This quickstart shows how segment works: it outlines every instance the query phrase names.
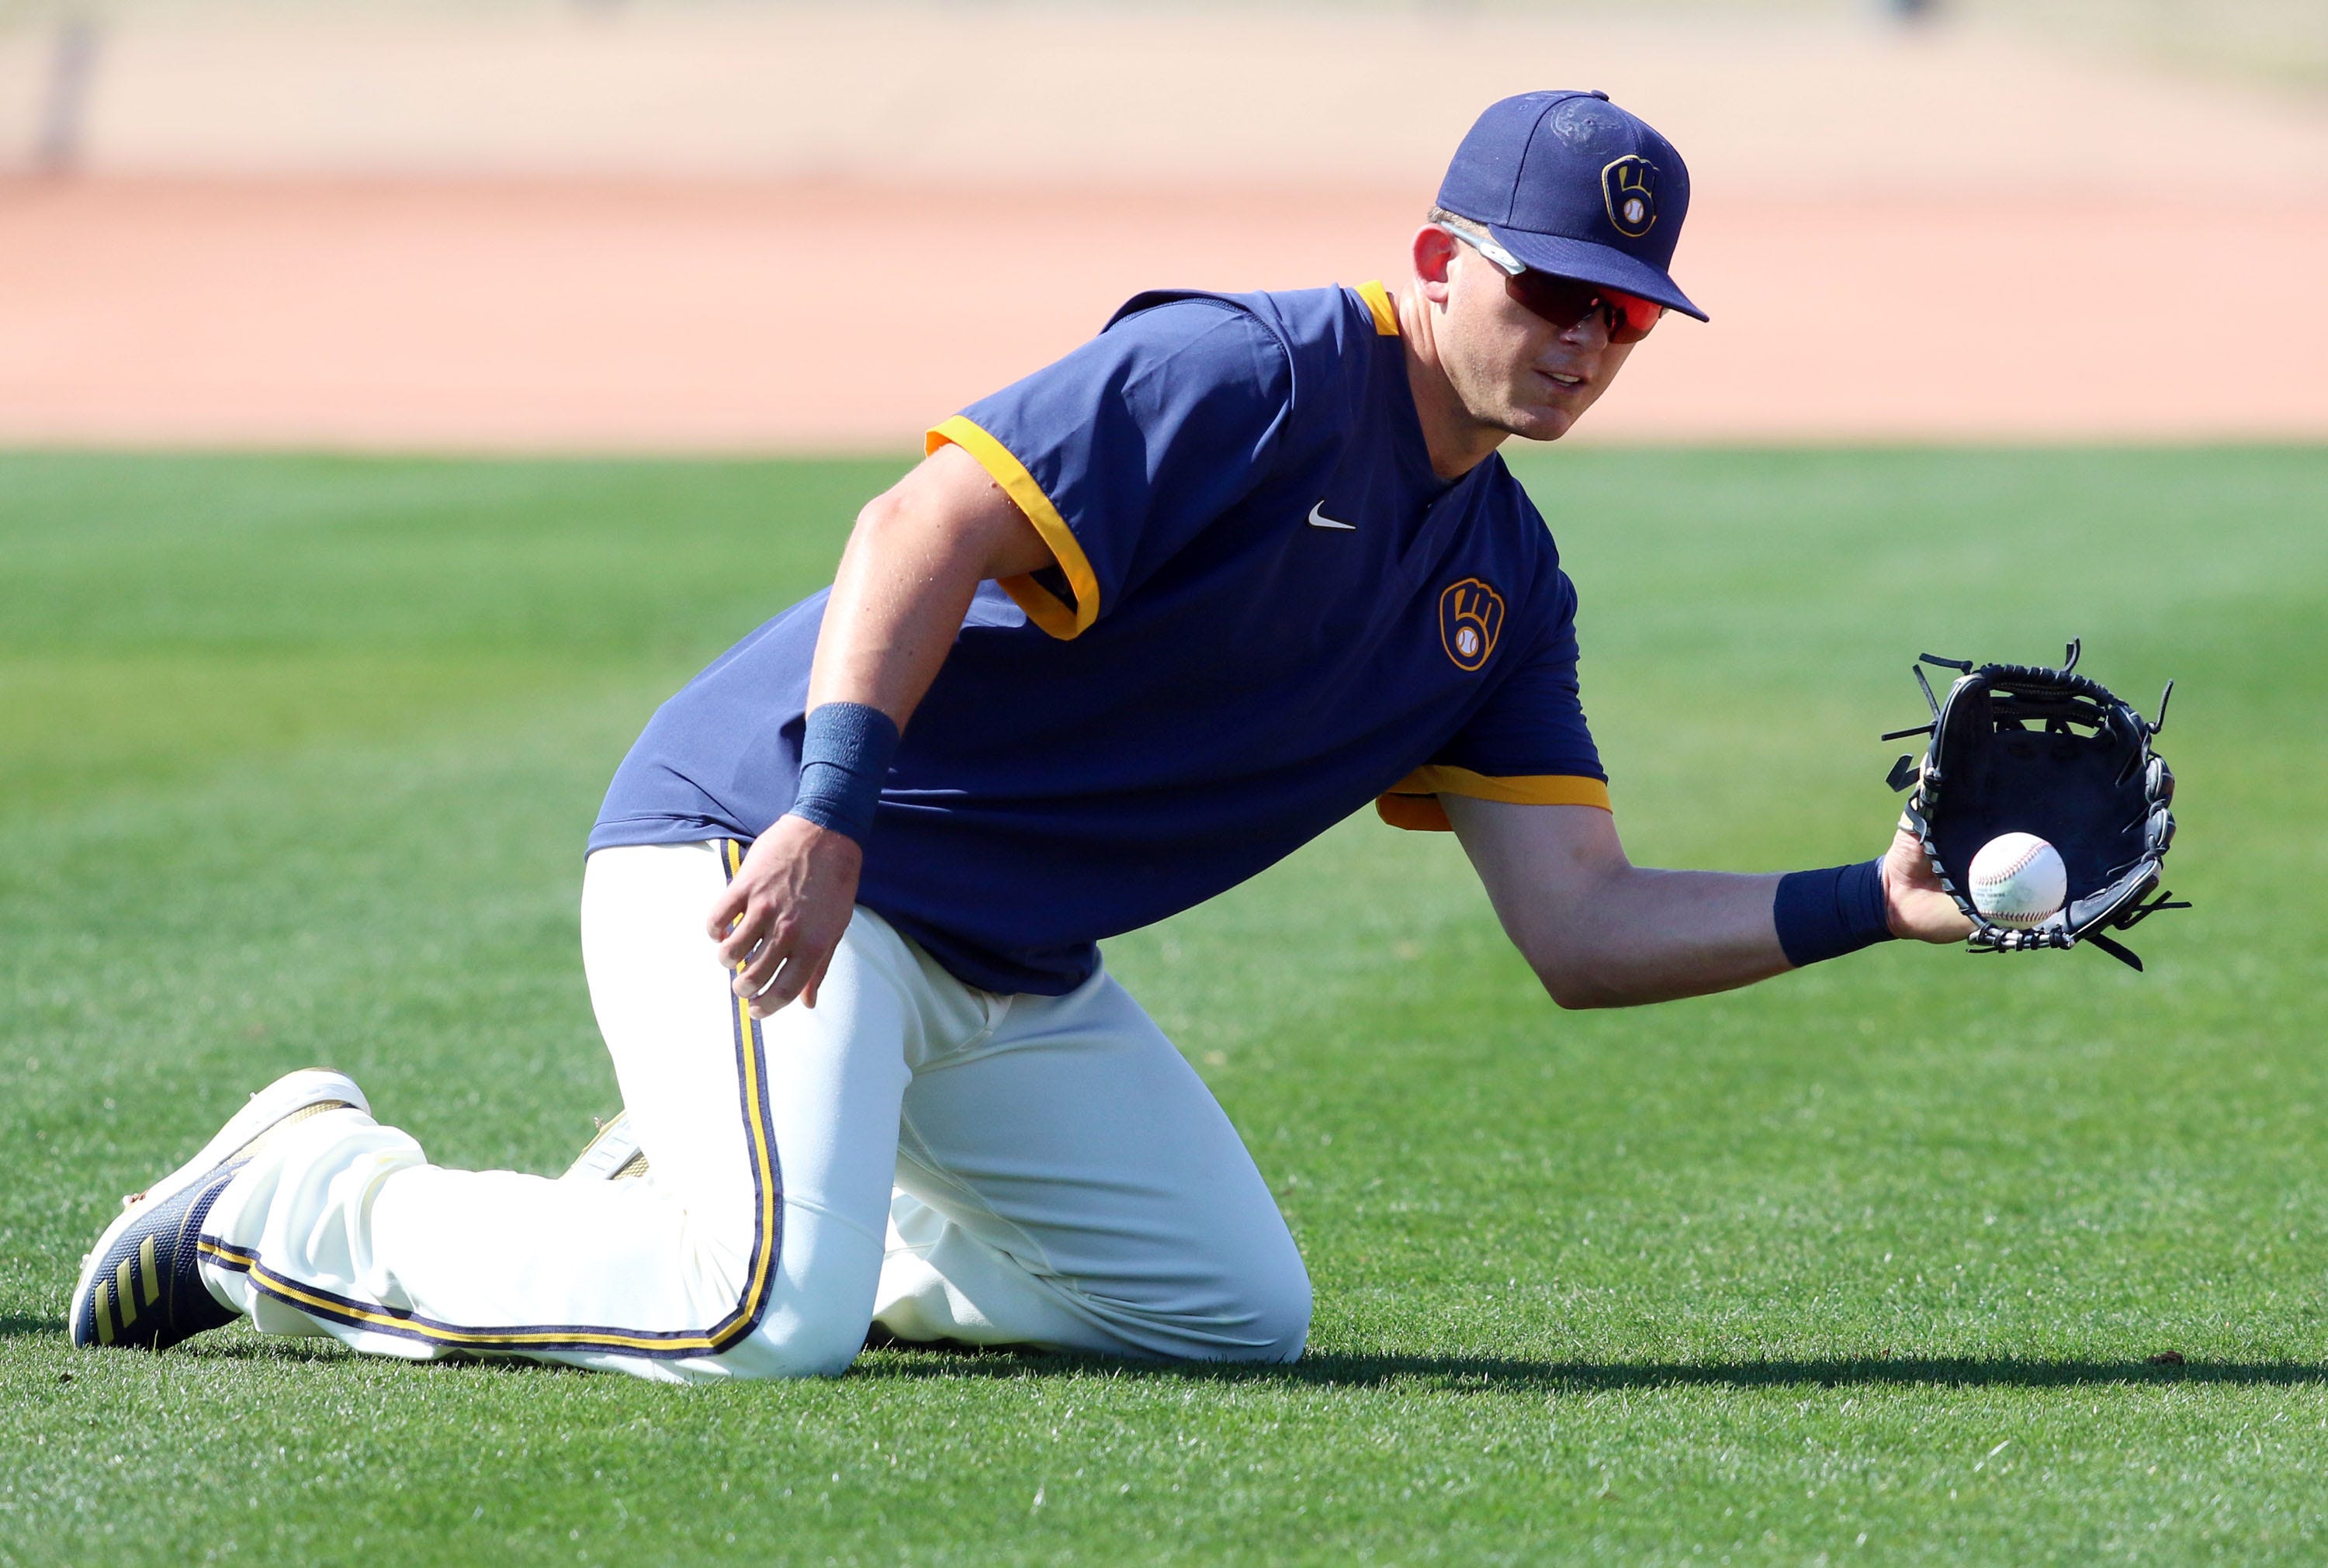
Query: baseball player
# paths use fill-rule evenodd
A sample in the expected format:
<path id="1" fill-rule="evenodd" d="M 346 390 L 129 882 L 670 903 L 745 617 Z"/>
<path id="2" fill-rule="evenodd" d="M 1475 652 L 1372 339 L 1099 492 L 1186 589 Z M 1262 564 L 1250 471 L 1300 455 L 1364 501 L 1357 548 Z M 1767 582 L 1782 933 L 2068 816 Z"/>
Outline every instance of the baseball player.
<path id="1" fill-rule="evenodd" d="M 89 1254 L 70 1308 L 76 1344 L 164 1346 L 235 1319 L 393 1356 L 507 1355 L 681 1380 L 840 1373 L 877 1326 L 899 1339 L 1022 1345 L 1128 1357 L 1284 1362 L 1300 1354 L 1311 1310 L 1305 1267 L 1259 1171 L 1201 1080 L 1101 962 L 1097 941 L 1181 911 L 1239 883 L 1371 801 L 1397 827 L 1455 831 L 1510 936 L 1562 1007 L 1629 1005 L 1736 987 L 1896 935 L 1954 941 L 1967 926 L 1905 840 L 1868 863 L 1767 877 L 1641 869 L 1625 859 L 1578 690 L 1577 596 L 1543 520 L 1497 454 L 1507 438 L 1557 439 L 1593 405 L 1668 309 L 1704 318 L 1667 271 L 1690 196 L 1683 160 L 1662 136 L 1597 92 L 1535 92 L 1492 105 L 1457 150 L 1403 283 L 1241 296 L 1144 293 L 1074 353 L 936 426 L 924 463 L 861 512 L 831 586 L 750 633 L 658 711 L 615 775 L 589 843 L 581 907 L 583 958 L 645 1176 L 587 1181 L 437 1168 L 338 1073 L 300 1072 L 262 1091 L 190 1162 L 132 1200 Z"/>

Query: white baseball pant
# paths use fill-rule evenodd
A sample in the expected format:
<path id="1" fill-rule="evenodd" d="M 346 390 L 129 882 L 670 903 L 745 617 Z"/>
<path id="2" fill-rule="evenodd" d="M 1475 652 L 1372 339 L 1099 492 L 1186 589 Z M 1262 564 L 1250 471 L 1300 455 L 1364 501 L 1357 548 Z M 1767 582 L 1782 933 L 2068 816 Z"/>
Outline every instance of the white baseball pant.
<path id="1" fill-rule="evenodd" d="M 1018 1345 L 1137 1357 L 1286 1361 L 1300 1354 L 1310 1311 L 1308 1276 L 1268 1188 L 1216 1102 L 1159 1028 L 1104 972 L 1064 998 L 992 994 L 962 984 L 871 911 L 859 908 L 811 1010 L 798 1004 L 756 1023 L 734 998 L 703 923 L 741 847 L 725 842 L 602 850 L 587 860 L 582 906 L 583 951 L 595 1009 L 652 1168 L 645 1178 L 596 1183 L 433 1167 L 412 1137 L 351 1108 L 314 1117 L 276 1141 L 222 1193 L 207 1223 L 204 1279 L 266 1333 L 334 1336 L 360 1349 L 399 1356 L 512 1355 L 677 1381 L 840 1373 L 877 1320 L 900 1339 Z"/>

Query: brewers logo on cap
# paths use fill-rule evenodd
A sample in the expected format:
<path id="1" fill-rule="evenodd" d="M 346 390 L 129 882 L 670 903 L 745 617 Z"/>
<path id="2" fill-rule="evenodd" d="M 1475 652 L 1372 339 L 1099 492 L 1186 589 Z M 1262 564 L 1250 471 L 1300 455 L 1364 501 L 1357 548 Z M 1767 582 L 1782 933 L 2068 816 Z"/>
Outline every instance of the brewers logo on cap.
<path id="1" fill-rule="evenodd" d="M 1647 235 L 1657 221 L 1655 186 L 1658 172 L 1655 164 L 1637 155 L 1626 155 L 1608 164 L 1601 172 L 1604 202 L 1610 223 L 1626 238 L 1638 239 Z"/>
<path id="2" fill-rule="evenodd" d="M 1443 647 L 1452 662 L 1464 671 L 1477 671 L 1484 664 L 1494 650 L 1505 615 L 1505 603 L 1496 590 L 1477 577 L 1466 577 L 1446 587 L 1440 601 L 1440 624 Z"/>

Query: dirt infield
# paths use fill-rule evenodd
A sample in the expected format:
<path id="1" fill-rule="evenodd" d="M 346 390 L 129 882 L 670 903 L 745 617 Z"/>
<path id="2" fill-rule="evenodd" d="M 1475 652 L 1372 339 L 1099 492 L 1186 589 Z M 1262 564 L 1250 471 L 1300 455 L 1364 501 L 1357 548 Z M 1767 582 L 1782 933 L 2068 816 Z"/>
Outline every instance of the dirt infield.
<path id="1" fill-rule="evenodd" d="M 1908 40 L 1860 30 L 1591 26 L 1499 15 L 1240 14 L 1234 51 L 1199 29 L 1105 14 L 999 7 L 850 11 L 652 11 L 593 23 L 271 21 L 257 31 L 175 23 L 108 42 L 78 175 L 0 179 L 0 442 L 576 450 L 906 450 L 931 419 L 1067 349 L 1147 286 L 1280 286 L 1395 276 L 1446 148 L 1484 97 L 1539 80 L 1601 80 L 1671 131 L 1691 155 L 1698 192 L 1676 271 L 1715 321 L 1668 323 L 1582 430 L 1586 440 L 2328 438 L 2328 118 L 2313 109 L 2034 56 L 1970 33 Z M 1319 68 L 1283 82 L 1275 61 L 1306 48 Z"/>
<path id="2" fill-rule="evenodd" d="M 936 417 L 1074 345 L 1127 295 L 1150 285 L 1286 286 L 1394 274 L 1420 197 L 1156 192 L 1049 195 L 848 188 L 89 182 L 0 186 L 0 440 L 33 443 L 590 450 L 906 449 Z M 1967 198 L 1889 205 L 1708 204 L 1677 268 L 1715 322 L 1668 321 L 1583 430 L 1591 440 L 2199 438 L 2328 435 L 2328 302 L 2299 286 L 2250 325 L 2192 275 L 2191 239 L 2216 216 L 2202 207 L 2117 202 L 2043 211 Z M 2305 207 L 2248 224 L 2236 276 L 2298 284 L 2328 255 L 2328 207 Z"/>

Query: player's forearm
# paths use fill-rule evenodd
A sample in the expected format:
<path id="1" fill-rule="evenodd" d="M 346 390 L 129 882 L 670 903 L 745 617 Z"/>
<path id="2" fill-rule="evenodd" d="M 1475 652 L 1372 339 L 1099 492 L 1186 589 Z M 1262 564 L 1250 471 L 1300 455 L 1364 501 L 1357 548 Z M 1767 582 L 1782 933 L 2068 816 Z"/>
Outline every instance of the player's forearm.
<path id="1" fill-rule="evenodd" d="M 1773 916 L 1779 877 L 1635 868 L 1625 855 L 1610 812 L 1586 805 L 1516 805 L 1446 794 L 1441 802 L 1507 933 L 1556 1002 L 1568 1009 L 1634 1005 L 1732 989 L 1779 973 L 1790 966 Z"/>
<path id="2" fill-rule="evenodd" d="M 813 1007 L 821 979 L 851 915 L 863 854 L 898 734 L 933 683 L 982 579 L 1032 570 L 1050 559 L 1038 536 L 971 458 L 950 446 L 934 455 L 860 513 L 828 601 L 811 674 L 799 778 L 789 811 L 759 837 L 709 915 L 706 929 L 726 963 L 737 968 L 732 988 L 756 1018 L 766 1018 L 798 997 Z"/>
<path id="3" fill-rule="evenodd" d="M 1780 973 L 1790 967 L 1773 923 L 1773 907 L 1779 876 L 1646 869 L 1628 865 L 1610 872 L 1589 901 L 1590 921 L 1569 922 L 1562 937 L 1522 945 L 1554 1000 L 1565 1009 L 1638 1005 L 1734 989 Z"/>
<path id="4" fill-rule="evenodd" d="M 1028 573 L 1050 563 L 1050 551 L 1017 508 L 970 456 L 946 446 L 862 511 L 847 546 L 823 616 L 808 691 L 810 709 L 829 702 L 858 703 L 878 709 L 902 729 L 936 677 L 981 580 Z"/>
<path id="5" fill-rule="evenodd" d="M 881 709 L 902 729 L 937 674 L 982 577 L 974 542 L 950 535 L 925 518 L 903 513 L 885 498 L 868 509 L 850 537 L 823 615 L 807 695 L 810 709 L 832 701 L 859 703 Z"/>
<path id="6" fill-rule="evenodd" d="M 1026 573 L 1049 562 L 1048 549 L 1011 500 L 959 447 L 943 446 L 860 513 L 825 606 L 809 682 L 797 784 L 786 815 L 862 846 L 873 825 L 885 780 L 904 729 L 952 648 L 981 581 Z"/>

